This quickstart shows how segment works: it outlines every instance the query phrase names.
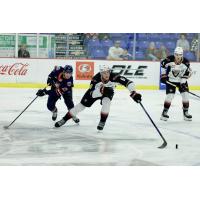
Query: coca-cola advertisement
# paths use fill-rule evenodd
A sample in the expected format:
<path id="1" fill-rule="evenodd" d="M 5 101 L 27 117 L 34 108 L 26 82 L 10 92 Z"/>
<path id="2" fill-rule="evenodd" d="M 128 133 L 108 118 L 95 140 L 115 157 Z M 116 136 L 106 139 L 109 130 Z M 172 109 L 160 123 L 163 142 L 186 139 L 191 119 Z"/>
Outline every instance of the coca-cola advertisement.
<path id="1" fill-rule="evenodd" d="M 27 63 L 18 62 L 20 63 L 6 64 L 0 64 L 0 75 L 18 76 L 25 76 L 28 72 L 28 70 L 29 64 Z"/>

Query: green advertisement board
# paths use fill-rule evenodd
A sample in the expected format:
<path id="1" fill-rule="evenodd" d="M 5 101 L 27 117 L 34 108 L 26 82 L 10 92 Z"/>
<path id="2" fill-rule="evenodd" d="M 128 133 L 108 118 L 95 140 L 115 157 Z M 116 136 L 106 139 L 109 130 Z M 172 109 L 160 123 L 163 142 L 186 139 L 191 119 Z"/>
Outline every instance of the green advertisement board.
<path id="1" fill-rule="evenodd" d="M 0 34 L 0 57 L 14 57 L 15 55 L 15 45 L 16 35 L 14 34 Z M 18 40 L 18 46 L 19 48 L 21 44 L 25 44 L 26 45 L 31 57 L 36 57 L 37 51 L 37 36 L 36 34 L 26 35 L 27 34 L 20 35 L 19 33 Z M 55 37 L 52 37 L 48 40 L 49 35 L 40 35 L 39 38 L 39 57 L 42 58 L 48 58 L 49 51 L 50 47 L 51 49 L 54 48 L 55 44 Z M 49 42 L 50 45 L 48 45 L 48 41 Z"/>

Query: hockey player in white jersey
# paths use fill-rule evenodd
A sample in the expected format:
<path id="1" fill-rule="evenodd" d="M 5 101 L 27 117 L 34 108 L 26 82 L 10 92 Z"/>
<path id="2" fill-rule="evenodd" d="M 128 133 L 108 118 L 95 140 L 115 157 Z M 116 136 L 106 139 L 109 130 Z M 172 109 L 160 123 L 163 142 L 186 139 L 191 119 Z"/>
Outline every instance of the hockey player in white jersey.
<path id="1" fill-rule="evenodd" d="M 167 121 L 169 117 L 167 113 L 170 107 L 176 91 L 176 87 L 178 88 L 180 93 L 182 97 L 183 114 L 184 120 L 189 121 L 193 120 L 192 119 L 192 115 L 188 114 L 189 106 L 189 96 L 188 91 L 189 91 L 187 79 L 191 76 L 191 72 L 190 63 L 184 56 L 183 58 L 183 49 L 180 47 L 176 47 L 174 51 L 174 55 L 169 56 L 165 59 L 161 61 L 161 82 L 166 84 L 166 97 L 164 103 L 164 108 L 161 116 L 161 120 Z M 171 83 L 172 85 L 169 84 Z"/>
<path id="2" fill-rule="evenodd" d="M 92 79 L 90 85 L 90 87 L 86 92 L 82 98 L 80 103 L 78 104 L 73 108 L 59 121 L 55 123 L 55 127 L 59 127 L 63 125 L 70 119 L 74 116 L 76 116 L 79 112 L 83 111 L 86 107 L 91 107 L 93 103 L 97 100 L 101 100 L 102 107 L 100 115 L 100 121 L 97 127 L 98 130 L 103 130 L 104 127 L 108 116 L 109 114 L 111 102 L 113 97 L 114 93 L 115 84 L 118 83 L 124 86 L 130 91 L 130 95 L 133 100 L 138 103 L 141 101 L 141 94 L 140 94 L 136 92 L 134 83 L 125 77 L 119 75 L 112 72 L 111 71 L 109 67 L 105 65 L 101 65 L 100 68 L 100 72 L 95 75 Z"/>

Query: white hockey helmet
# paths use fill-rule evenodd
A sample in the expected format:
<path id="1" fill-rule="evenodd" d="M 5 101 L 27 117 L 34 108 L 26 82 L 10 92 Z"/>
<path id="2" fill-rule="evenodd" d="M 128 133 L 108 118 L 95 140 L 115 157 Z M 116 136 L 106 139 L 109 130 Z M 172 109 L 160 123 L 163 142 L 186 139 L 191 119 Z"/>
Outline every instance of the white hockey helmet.
<path id="1" fill-rule="evenodd" d="M 176 47 L 174 51 L 174 54 L 183 55 L 183 48 L 181 47 Z"/>
<path id="2" fill-rule="evenodd" d="M 107 71 L 111 72 L 109 71 L 111 71 L 108 65 L 100 65 L 99 68 L 100 73 Z"/>

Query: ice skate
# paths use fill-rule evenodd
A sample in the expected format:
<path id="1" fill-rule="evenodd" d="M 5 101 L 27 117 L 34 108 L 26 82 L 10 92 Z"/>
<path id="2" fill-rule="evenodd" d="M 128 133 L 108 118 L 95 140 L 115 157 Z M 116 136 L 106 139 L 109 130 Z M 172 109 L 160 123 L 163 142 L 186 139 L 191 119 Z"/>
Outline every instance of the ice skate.
<path id="1" fill-rule="evenodd" d="M 77 124 L 79 124 L 80 120 L 80 119 L 76 117 L 72 117 L 73 121 Z"/>
<path id="2" fill-rule="evenodd" d="M 67 121 L 62 118 L 61 120 L 55 123 L 55 127 L 60 127 L 66 123 L 66 122 Z"/>
<path id="3" fill-rule="evenodd" d="M 101 131 L 101 129 L 102 131 L 105 125 L 105 122 L 102 122 L 100 121 L 97 127 L 97 129 Z"/>
<path id="4" fill-rule="evenodd" d="M 163 110 L 160 120 L 167 121 L 169 118 L 168 114 L 167 116 L 167 111 Z"/>
<path id="5" fill-rule="evenodd" d="M 192 121 L 192 114 L 191 116 L 188 112 L 188 110 L 183 110 L 183 116 L 185 121 Z"/>

